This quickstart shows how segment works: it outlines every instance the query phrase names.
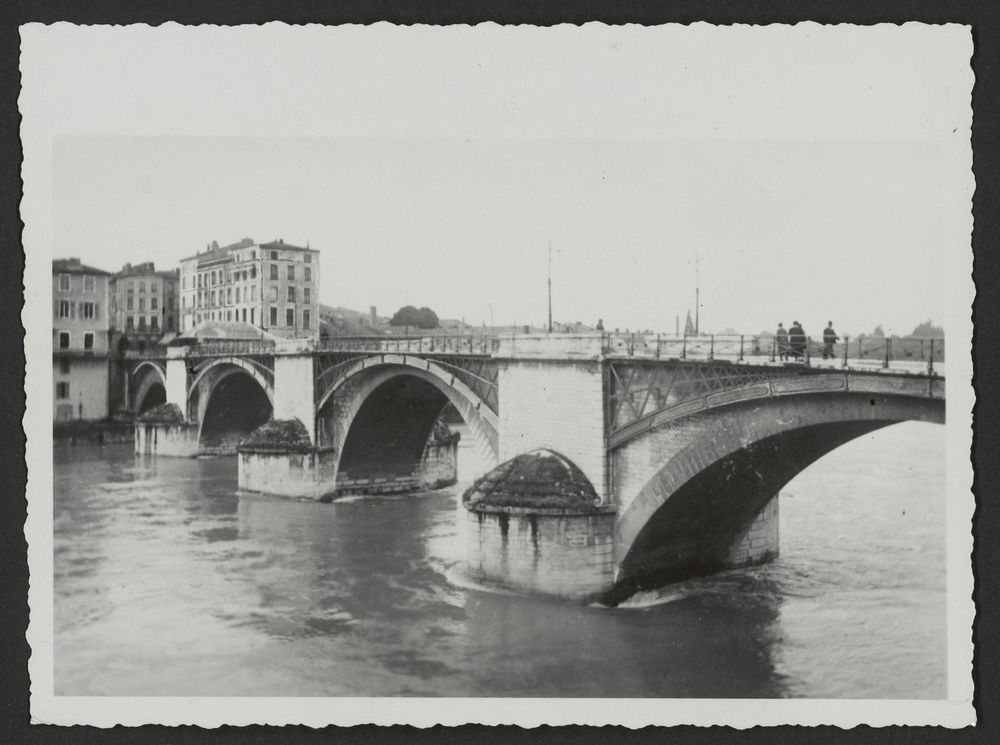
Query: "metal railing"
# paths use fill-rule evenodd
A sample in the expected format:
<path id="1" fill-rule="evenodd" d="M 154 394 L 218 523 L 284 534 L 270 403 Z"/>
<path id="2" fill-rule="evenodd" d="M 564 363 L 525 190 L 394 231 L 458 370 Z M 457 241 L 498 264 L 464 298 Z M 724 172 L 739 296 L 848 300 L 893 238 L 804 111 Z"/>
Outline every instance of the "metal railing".
<path id="1" fill-rule="evenodd" d="M 714 360 L 782 363 L 802 366 L 839 364 L 845 367 L 853 365 L 889 368 L 895 363 L 920 363 L 933 375 L 935 364 L 944 363 L 944 338 L 894 337 L 845 336 L 830 344 L 809 336 L 794 336 L 782 341 L 771 335 L 693 335 L 676 336 L 657 334 L 613 332 L 602 334 L 602 351 L 605 355 L 649 358 L 710 361 Z"/>
<path id="2" fill-rule="evenodd" d="M 453 335 L 429 336 L 387 337 L 361 336 L 353 337 L 330 337 L 320 340 L 314 348 L 318 351 L 368 352 L 381 353 L 482 355 L 490 355 L 499 350 L 500 338 L 493 336 Z"/>

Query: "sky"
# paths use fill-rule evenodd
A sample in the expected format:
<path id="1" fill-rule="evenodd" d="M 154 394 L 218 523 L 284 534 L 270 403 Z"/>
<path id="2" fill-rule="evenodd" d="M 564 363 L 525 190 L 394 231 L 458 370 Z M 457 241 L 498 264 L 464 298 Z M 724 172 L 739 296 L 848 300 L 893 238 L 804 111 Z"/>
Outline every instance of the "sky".
<path id="1" fill-rule="evenodd" d="M 544 324 L 550 244 L 554 320 L 668 332 L 693 309 L 698 282 L 702 330 L 754 333 L 796 320 L 817 334 L 829 319 L 841 333 L 869 332 L 877 325 L 905 335 L 922 321 L 942 322 L 950 296 L 945 280 L 969 238 L 954 230 L 955 200 L 951 174 L 958 93 L 941 67 L 950 60 L 920 44 L 922 27 L 884 28 L 867 36 L 814 27 L 799 31 L 674 27 L 669 33 L 588 26 L 582 29 L 423 29 L 413 35 L 385 25 L 364 30 L 269 27 L 261 29 L 59 29 L 22 35 L 25 57 L 44 55 L 46 96 L 22 103 L 26 126 L 47 133 L 49 170 L 36 179 L 52 215 L 36 236 L 57 257 L 73 256 L 109 270 L 148 259 L 166 268 L 210 243 L 281 238 L 322 251 L 321 303 L 389 314 L 403 304 L 428 305 L 440 315 L 476 324 Z"/>

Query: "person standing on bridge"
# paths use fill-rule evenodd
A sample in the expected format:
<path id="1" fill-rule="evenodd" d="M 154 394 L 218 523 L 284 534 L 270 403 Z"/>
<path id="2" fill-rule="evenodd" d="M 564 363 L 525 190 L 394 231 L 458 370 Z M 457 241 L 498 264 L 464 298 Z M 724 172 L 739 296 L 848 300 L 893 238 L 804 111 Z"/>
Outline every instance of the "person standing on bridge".
<path id="1" fill-rule="evenodd" d="M 823 359 L 834 359 L 834 345 L 838 340 L 839 338 L 832 326 L 832 321 L 828 321 L 828 326 L 824 329 L 823 336 L 824 346 Z"/>
<path id="2" fill-rule="evenodd" d="M 804 331 L 798 321 L 794 321 L 792 326 L 789 329 L 789 345 L 791 353 L 797 362 L 805 355 L 806 347 L 806 339 Z"/>
<path id="3" fill-rule="evenodd" d="M 789 343 L 789 339 L 788 334 L 782 323 L 779 322 L 777 330 L 775 334 L 776 348 L 778 359 L 784 361 L 788 359 Z"/>

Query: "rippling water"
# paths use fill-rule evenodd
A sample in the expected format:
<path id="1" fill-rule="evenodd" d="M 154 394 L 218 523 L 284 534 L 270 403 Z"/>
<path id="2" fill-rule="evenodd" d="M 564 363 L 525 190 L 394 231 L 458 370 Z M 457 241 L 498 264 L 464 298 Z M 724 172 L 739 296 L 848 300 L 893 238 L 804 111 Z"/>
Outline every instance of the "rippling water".
<path id="1" fill-rule="evenodd" d="M 128 446 L 60 449 L 55 462 L 55 682 L 57 695 L 329 696 L 352 695 L 719 697 L 775 696 L 940 698 L 945 696 L 944 427 L 905 423 L 860 439 L 829 454 L 787 486 L 780 501 L 781 558 L 769 566 L 734 571 L 636 596 L 621 608 L 609 609 L 486 591 L 463 581 L 462 483 L 451 489 L 403 497 L 358 497 L 327 504 L 237 493 L 235 460 L 135 457 Z M 464 482 L 483 471 L 470 448 L 462 446 L 459 463 Z"/>

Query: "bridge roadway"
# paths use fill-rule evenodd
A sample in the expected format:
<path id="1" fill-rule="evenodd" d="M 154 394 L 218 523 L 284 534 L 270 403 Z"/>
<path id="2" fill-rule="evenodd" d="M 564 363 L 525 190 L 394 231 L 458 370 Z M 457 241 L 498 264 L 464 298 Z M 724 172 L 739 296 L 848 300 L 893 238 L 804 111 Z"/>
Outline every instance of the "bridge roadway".
<path id="1" fill-rule="evenodd" d="M 477 578 L 523 589 L 571 597 L 619 594 L 689 575 L 766 560 L 777 553 L 777 493 L 802 469 L 843 442 L 896 422 L 913 420 L 943 423 L 945 414 L 944 342 L 940 339 L 845 339 L 823 360 L 822 346 L 809 339 L 800 361 L 783 361 L 772 339 L 756 336 L 674 337 L 644 334 L 555 334 L 551 335 L 379 337 L 265 341 L 221 340 L 169 348 L 156 354 L 126 353 L 130 409 L 147 412 L 137 419 L 137 450 L 177 455 L 240 450 L 240 488 L 321 499 L 352 489 L 421 488 L 455 481 L 454 441 L 442 436 L 438 418 L 450 403 L 468 426 L 468 435 L 491 464 L 505 464 L 527 453 L 555 453 L 593 487 L 596 515 L 585 516 L 583 550 L 571 538 L 573 516 L 563 515 L 555 533 L 538 527 L 546 512 L 470 511 L 470 567 Z M 538 542 L 550 539 L 553 564 L 537 565 Z M 278 422 L 284 428 L 280 438 L 269 440 Z"/>

